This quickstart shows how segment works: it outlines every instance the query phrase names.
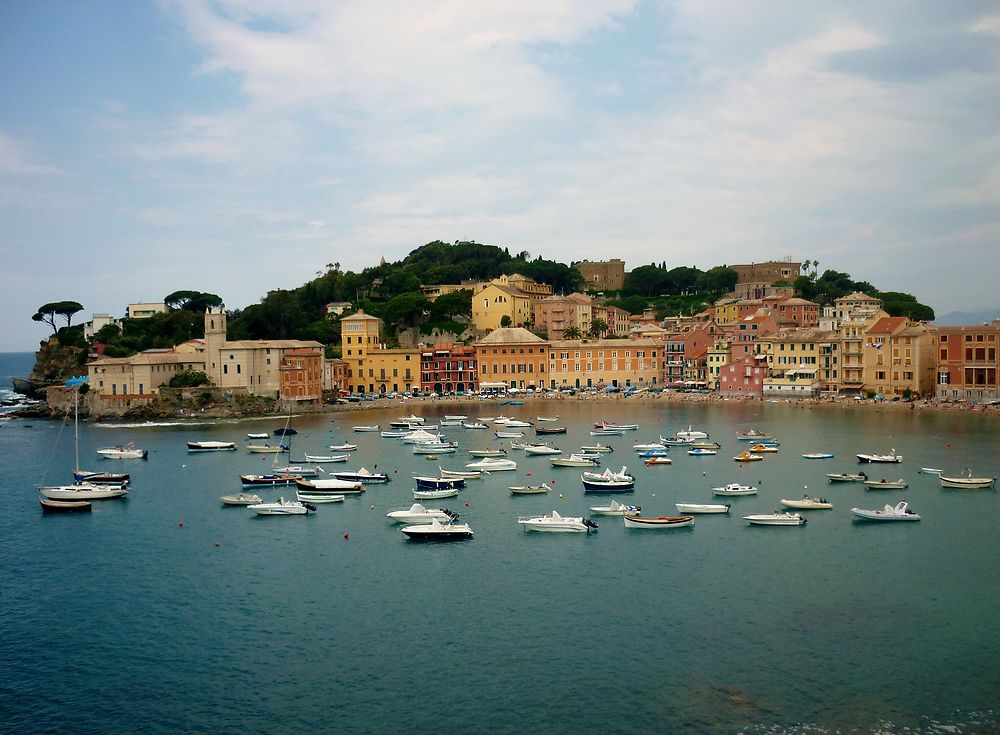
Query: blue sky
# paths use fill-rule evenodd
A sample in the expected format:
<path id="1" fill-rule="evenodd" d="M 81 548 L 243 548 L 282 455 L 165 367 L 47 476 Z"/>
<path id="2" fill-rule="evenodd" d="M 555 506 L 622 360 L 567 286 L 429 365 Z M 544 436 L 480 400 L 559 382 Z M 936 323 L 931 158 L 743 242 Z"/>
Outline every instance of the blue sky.
<path id="1" fill-rule="evenodd" d="M 90 312 L 124 313 L 125 304 L 188 288 L 219 293 L 229 307 L 245 307 L 273 288 L 296 288 L 331 261 L 358 271 L 384 256 L 393 261 L 430 240 L 472 239 L 558 260 L 623 257 L 629 268 L 655 261 L 702 267 L 785 257 L 811 259 L 887 290 L 909 291 L 938 311 L 995 309 L 1000 256 L 1000 7 L 986 2 L 778 2 L 583 0 L 507 3 L 295 0 L 182 0 L 146 3 L 106 2 L 0 3 L 0 234 L 0 350 L 33 350 L 47 329 L 29 319 L 41 303 L 73 298 Z"/>

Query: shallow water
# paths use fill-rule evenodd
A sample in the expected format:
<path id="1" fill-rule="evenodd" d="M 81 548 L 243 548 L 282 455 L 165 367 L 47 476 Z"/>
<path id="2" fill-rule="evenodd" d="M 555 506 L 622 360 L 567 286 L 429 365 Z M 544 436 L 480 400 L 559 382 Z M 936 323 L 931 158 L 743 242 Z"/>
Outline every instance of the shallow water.
<path id="1" fill-rule="evenodd" d="M 459 497 L 438 504 L 458 511 L 476 532 L 473 541 L 450 544 L 411 544 L 383 517 L 389 508 L 411 504 L 409 476 L 469 462 L 465 449 L 496 444 L 491 432 L 450 430 L 462 449 L 430 463 L 393 440 L 349 432 L 358 415 L 297 417 L 294 456 L 346 439 L 361 446 L 350 466 L 389 470 L 395 481 L 303 518 L 254 518 L 245 510 L 219 507 L 218 496 L 239 490 L 237 474 L 269 468 L 271 459 L 240 452 L 187 454 L 186 439 L 244 440 L 246 432 L 280 428 L 282 420 L 191 426 L 81 427 L 84 465 L 133 472 L 129 499 L 99 503 L 90 516 L 41 516 L 33 485 L 66 481 L 73 461 L 72 429 L 53 422 L 11 422 L 0 430 L 0 467 L 6 504 L 0 519 L 0 719 L 12 732 L 183 731 L 241 732 L 311 731 L 632 732 L 995 732 L 1000 636 L 994 620 L 1000 597 L 996 544 L 997 492 L 943 490 L 921 465 L 998 475 L 997 421 L 968 414 L 811 409 L 781 404 L 689 404 L 623 400 L 504 407 L 506 414 L 529 419 L 558 410 L 571 433 L 549 439 L 566 450 L 591 442 L 590 423 L 603 419 L 640 424 L 640 431 L 600 440 L 617 448 L 603 466 L 628 466 L 638 477 L 636 493 L 624 496 L 652 515 L 672 514 L 674 501 L 712 502 L 710 487 L 737 480 L 759 485 L 757 497 L 733 498 L 730 516 L 699 516 L 693 530 L 636 531 L 604 517 L 596 534 L 523 534 L 515 517 L 550 511 L 576 515 L 608 498 L 583 495 L 578 469 L 552 469 L 546 458 L 512 453 L 520 469 L 471 482 Z M 695 458 L 673 449 L 671 466 L 644 467 L 629 447 L 692 424 L 723 444 L 718 456 Z M 909 480 L 907 492 L 866 491 L 859 485 L 827 485 L 825 472 L 857 471 L 856 451 L 903 453 L 903 464 L 866 468 L 870 476 Z M 832 498 L 835 510 L 810 512 L 807 527 L 750 528 L 739 516 L 769 510 L 806 492 Z M 864 525 L 851 522 L 850 506 L 877 507 L 904 496 L 925 520 L 914 524 Z M 736 430 L 750 426 L 775 432 L 782 450 L 751 466 L 735 464 Z M 131 440 L 151 451 L 148 462 L 97 461 L 94 448 Z M 411 412 L 438 417 L 455 408 L 413 404 L 364 417 L 364 424 Z M 509 496 L 508 484 L 555 482 L 548 496 Z M 799 455 L 816 449 L 836 453 L 833 460 L 809 461 Z M 483 403 L 479 415 L 496 415 L 497 404 Z M 293 489 L 264 491 L 268 499 Z"/>

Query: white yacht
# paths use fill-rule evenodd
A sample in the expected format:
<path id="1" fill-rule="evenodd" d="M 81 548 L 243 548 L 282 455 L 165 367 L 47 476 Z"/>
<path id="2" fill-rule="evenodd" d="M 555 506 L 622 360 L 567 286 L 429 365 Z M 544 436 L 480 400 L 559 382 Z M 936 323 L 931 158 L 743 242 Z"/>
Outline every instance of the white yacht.
<path id="1" fill-rule="evenodd" d="M 427 508 L 423 505 L 419 503 L 414 503 L 408 508 L 399 508 L 390 510 L 385 516 L 394 522 L 408 524 L 422 524 L 429 523 L 433 518 L 443 523 L 450 522 L 452 515 L 448 510 Z"/>
<path id="2" fill-rule="evenodd" d="M 518 518 L 518 522 L 525 531 L 553 532 L 578 532 L 589 533 L 591 529 L 597 529 L 597 524 L 583 517 L 563 517 L 554 509 L 551 515 L 529 516 L 522 516 Z"/>

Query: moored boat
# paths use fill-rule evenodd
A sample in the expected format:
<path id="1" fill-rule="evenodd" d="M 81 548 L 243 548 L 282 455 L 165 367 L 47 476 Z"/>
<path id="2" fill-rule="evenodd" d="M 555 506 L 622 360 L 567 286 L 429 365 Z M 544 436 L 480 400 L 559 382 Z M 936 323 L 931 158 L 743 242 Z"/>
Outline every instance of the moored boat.
<path id="1" fill-rule="evenodd" d="M 662 456 L 653 456 L 644 458 L 644 464 L 648 466 L 663 465 L 668 465 L 672 464 L 672 459 Z"/>
<path id="2" fill-rule="evenodd" d="M 826 452 L 811 452 L 802 454 L 802 457 L 808 459 L 830 459 L 834 457 L 834 454 Z"/>
<path id="3" fill-rule="evenodd" d="M 227 451 L 236 451 L 236 446 L 234 442 L 212 441 L 187 441 L 187 448 L 189 452 Z"/>
<path id="4" fill-rule="evenodd" d="M 889 454 L 864 454 L 860 453 L 856 455 L 859 461 L 863 463 L 897 463 L 901 462 L 903 458 L 902 455 L 897 455 L 894 449 L 891 449 Z"/>
<path id="5" fill-rule="evenodd" d="M 947 488 L 970 489 L 983 489 L 995 487 L 995 478 L 991 477 L 977 477 L 972 475 L 971 471 L 967 471 L 964 475 L 952 476 L 939 475 L 939 480 L 942 487 Z"/>
<path id="6" fill-rule="evenodd" d="M 345 494 L 324 493 L 309 493 L 297 490 L 296 494 L 296 498 L 299 502 L 317 504 L 327 504 L 340 503 L 345 501 Z"/>
<path id="7" fill-rule="evenodd" d="M 392 521 L 397 523 L 416 524 L 424 524 L 429 523 L 432 519 L 436 519 L 441 522 L 445 523 L 449 522 L 454 514 L 447 510 L 427 508 L 423 505 L 419 503 L 414 503 L 408 508 L 395 508 L 386 513 L 386 517 Z"/>
<path id="8" fill-rule="evenodd" d="M 753 514 L 742 517 L 751 525 L 778 526 L 799 526 L 804 525 L 808 522 L 806 518 L 797 513 L 777 512 L 769 514 Z"/>
<path id="9" fill-rule="evenodd" d="M 582 446 L 581 449 L 582 452 L 598 453 L 610 453 L 615 451 L 611 446 L 603 445 L 599 442 L 593 445 L 587 446 Z"/>
<path id="10" fill-rule="evenodd" d="M 414 499 L 439 499 L 452 497 L 456 497 L 460 491 L 457 487 L 445 487 L 437 489 L 427 488 L 423 489 L 418 487 L 412 491 Z"/>
<path id="11" fill-rule="evenodd" d="M 358 433 L 365 432 L 378 432 L 381 427 L 377 424 L 373 425 L 357 425 L 352 427 L 353 431 Z"/>
<path id="12" fill-rule="evenodd" d="M 549 462 L 556 467 L 596 467 L 600 462 L 593 457 L 578 453 L 574 453 L 566 457 L 550 457 Z"/>
<path id="13" fill-rule="evenodd" d="M 907 501 L 901 500 L 894 506 L 886 504 L 882 510 L 874 509 L 851 508 L 851 513 L 858 519 L 872 521 L 918 521 L 922 518 L 913 511 L 909 510 Z"/>
<path id="14" fill-rule="evenodd" d="M 751 446 L 749 451 L 756 453 L 777 453 L 779 450 L 777 446 L 772 444 L 756 443 Z"/>
<path id="15" fill-rule="evenodd" d="M 92 503 L 87 500 L 67 500 L 63 501 L 50 499 L 45 497 L 40 497 L 39 502 L 43 513 L 92 512 Z"/>
<path id="16" fill-rule="evenodd" d="M 904 489 L 908 488 L 908 483 L 901 478 L 895 481 L 891 481 L 883 478 L 879 480 L 867 480 L 863 482 L 866 488 L 871 489 Z"/>
<path id="17" fill-rule="evenodd" d="M 628 505 L 619 503 L 617 500 L 612 499 L 610 504 L 605 506 L 593 506 L 588 509 L 593 514 L 614 516 L 637 515 L 641 512 L 641 507 L 637 505 Z"/>
<path id="18" fill-rule="evenodd" d="M 455 523 L 456 515 L 449 523 L 442 523 L 435 518 L 428 524 L 407 525 L 400 530 L 412 541 L 453 541 L 473 538 L 473 531 L 467 523 Z"/>
<path id="19" fill-rule="evenodd" d="M 305 515 L 316 509 L 309 503 L 301 502 L 297 500 L 287 500 L 282 497 L 274 503 L 263 503 L 246 506 L 249 510 L 260 516 L 274 516 Z"/>
<path id="20" fill-rule="evenodd" d="M 237 493 L 239 494 L 227 495 L 220 497 L 221 503 L 228 506 L 248 506 L 262 503 L 263 501 L 259 495 L 247 493 Z"/>
<path id="21" fill-rule="evenodd" d="M 724 486 L 713 488 L 713 494 L 717 496 L 739 496 L 756 495 L 758 491 L 756 487 L 735 483 L 731 483 Z"/>
<path id="22" fill-rule="evenodd" d="M 718 453 L 715 449 L 703 448 L 692 448 L 686 451 L 689 456 L 714 456 Z"/>
<path id="23" fill-rule="evenodd" d="M 754 454 L 749 451 L 743 451 L 733 457 L 734 461 L 741 462 L 753 462 L 760 461 L 763 459 L 762 455 Z"/>
<path id="24" fill-rule="evenodd" d="M 682 514 L 726 514 L 730 512 L 731 504 L 712 504 L 690 503 L 675 503 L 676 510 Z"/>
<path id="25" fill-rule="evenodd" d="M 802 499 L 781 499 L 780 502 L 783 506 L 795 509 L 833 509 L 833 503 L 824 498 L 804 495 Z"/>
<path id="26" fill-rule="evenodd" d="M 271 454 L 276 454 L 288 451 L 288 447 L 282 445 L 276 446 L 272 446 L 269 444 L 265 444 L 261 445 L 247 445 L 246 448 L 250 453 Z"/>
<path id="27" fill-rule="evenodd" d="M 512 495 L 520 495 L 543 494 L 548 492 L 552 489 L 547 484 L 543 483 L 539 485 L 511 486 L 508 487 Z"/>
<path id="28" fill-rule="evenodd" d="M 474 462 L 467 463 L 465 466 L 469 469 L 491 471 L 512 471 L 517 469 L 517 464 L 514 460 L 486 457 Z"/>
<path id="29" fill-rule="evenodd" d="M 367 484 L 381 484 L 388 483 L 390 479 L 386 473 L 373 472 L 362 466 L 359 470 L 353 471 L 335 471 L 330 473 L 333 478 L 351 482 L 359 482 Z"/>
<path id="30" fill-rule="evenodd" d="M 756 442 L 773 437 L 770 433 L 751 428 L 746 430 L 740 431 L 736 434 L 739 441 L 752 441 Z"/>
<path id="31" fill-rule="evenodd" d="M 127 485 L 93 484 L 84 482 L 72 485 L 52 486 L 39 487 L 39 492 L 46 499 L 58 501 L 83 501 L 109 499 L 125 497 L 128 492 Z"/>
<path id="32" fill-rule="evenodd" d="M 536 435 L 547 435 L 564 434 L 568 432 L 565 426 L 544 427 L 536 425 L 534 428 Z"/>
<path id="33" fill-rule="evenodd" d="M 563 517 L 554 509 L 551 515 L 524 516 L 518 517 L 518 522 L 524 531 L 549 532 L 579 532 L 588 533 L 593 529 L 597 529 L 598 525 L 588 518 L 578 517 Z"/>
<path id="34" fill-rule="evenodd" d="M 466 478 L 458 476 L 439 476 L 435 477 L 429 476 L 414 476 L 414 480 L 418 489 L 428 489 L 461 488 L 466 486 Z"/>
<path id="35" fill-rule="evenodd" d="M 657 529 L 661 530 L 677 528 L 690 527 L 694 525 L 694 518 L 690 515 L 649 517 L 626 515 L 623 518 L 625 528 L 642 529 Z"/>
<path id="36" fill-rule="evenodd" d="M 134 443 L 130 442 L 127 446 L 120 445 L 113 447 L 99 449 L 95 452 L 103 458 L 120 460 L 131 459 L 148 459 L 148 450 L 134 447 Z"/>
<path id="37" fill-rule="evenodd" d="M 75 482 L 85 482 L 95 484 L 127 485 L 130 481 L 130 475 L 126 473 L 99 472 L 79 470 L 73 470 L 73 477 Z"/>
<path id="38" fill-rule="evenodd" d="M 241 483 L 246 486 L 267 486 L 290 485 L 294 484 L 298 480 L 303 480 L 302 475 L 287 474 L 269 473 L 260 475 L 256 474 L 246 474 L 240 476 Z"/>
<path id="39" fill-rule="evenodd" d="M 868 476 L 863 472 L 854 474 L 852 473 L 828 473 L 826 476 L 830 482 L 860 482 L 866 480 Z"/>
<path id="40" fill-rule="evenodd" d="M 526 455 L 556 455 L 561 454 L 561 449 L 542 444 L 538 444 L 525 446 L 523 450 Z"/>
<path id="41" fill-rule="evenodd" d="M 507 453 L 505 449 L 501 448 L 485 448 L 481 449 L 469 449 L 468 452 L 471 456 L 481 458 L 491 458 L 502 457 Z"/>
<path id="42" fill-rule="evenodd" d="M 312 480 L 300 478 L 294 481 L 298 491 L 310 494 L 316 493 L 353 494 L 359 494 L 365 491 L 363 483 L 356 481 L 342 480 L 335 478 L 313 479 Z"/>
<path id="43" fill-rule="evenodd" d="M 349 455 L 345 454 L 335 455 L 316 455 L 304 454 L 306 461 L 313 463 L 336 463 L 348 461 Z"/>
<path id="44" fill-rule="evenodd" d="M 439 476 L 445 478 L 477 479 L 481 479 L 483 474 L 482 471 L 476 470 L 465 470 L 461 471 L 455 470 L 447 470 L 439 467 Z"/>

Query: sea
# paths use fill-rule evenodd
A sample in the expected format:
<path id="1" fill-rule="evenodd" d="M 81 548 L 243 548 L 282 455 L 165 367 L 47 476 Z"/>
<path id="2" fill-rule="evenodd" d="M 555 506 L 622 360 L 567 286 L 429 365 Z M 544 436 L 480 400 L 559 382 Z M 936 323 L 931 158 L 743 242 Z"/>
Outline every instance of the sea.
<path id="1" fill-rule="evenodd" d="M 358 445 L 346 467 L 386 470 L 393 481 L 304 517 L 264 517 L 220 504 L 219 496 L 240 491 L 239 474 L 269 470 L 274 461 L 245 451 L 246 433 L 282 429 L 284 417 L 241 421 L 81 424 L 79 450 L 83 467 L 130 472 L 133 482 L 127 499 L 97 502 L 91 514 L 42 515 L 36 485 L 67 482 L 74 463 L 73 422 L 13 420 L 0 424 L 0 474 L 5 503 L 0 523 L 0 731 L 15 733 L 402 733 L 995 733 L 1000 731 L 1000 565 L 997 490 L 946 490 L 921 467 L 1000 475 L 1000 421 L 978 413 L 763 403 L 714 403 L 606 398 L 535 401 L 525 405 L 398 403 L 373 412 L 293 417 L 292 460 L 347 440 Z M 445 429 L 460 451 L 428 461 L 397 441 L 350 428 L 414 413 L 433 421 L 458 410 L 480 417 L 558 415 L 568 434 L 548 438 L 566 452 L 597 440 L 588 433 L 597 420 L 637 423 L 640 429 L 600 440 L 615 448 L 602 465 L 636 474 L 636 491 L 617 497 L 654 516 L 675 514 L 675 502 L 717 502 L 711 488 L 735 481 L 758 486 L 758 496 L 729 498 L 729 515 L 697 516 L 694 528 L 663 531 L 625 529 L 620 519 L 601 517 L 593 534 L 523 533 L 517 517 L 545 513 L 580 515 L 610 499 L 583 493 L 579 469 L 553 468 L 547 458 L 507 449 L 519 468 L 471 481 L 459 496 L 435 504 L 458 512 L 476 533 L 472 540 L 439 544 L 409 542 L 384 514 L 412 503 L 413 475 L 463 467 L 471 447 L 510 446 L 487 431 Z M 708 432 L 722 447 L 715 457 L 692 457 L 673 447 L 671 465 L 645 467 L 631 447 L 691 427 Z M 811 512 L 802 527 L 753 527 L 741 519 L 805 494 L 825 496 L 835 507 Z M 857 452 L 902 454 L 901 464 L 864 466 L 870 477 L 907 480 L 906 491 L 874 491 L 857 484 L 828 484 L 825 473 L 858 471 Z M 739 429 L 773 432 L 781 450 L 750 466 L 736 463 Z M 906 498 L 921 522 L 877 524 L 852 521 L 851 507 L 879 508 Z M 148 461 L 98 460 L 96 448 L 130 442 L 149 450 Z M 234 440 L 240 451 L 188 454 L 186 440 Z M 507 486 L 543 482 L 553 487 L 547 495 L 511 496 Z M 268 500 L 295 494 L 284 487 L 260 493 Z M 802 458 L 816 450 L 835 454 L 828 461 Z"/>
<path id="2" fill-rule="evenodd" d="M 35 356 L 33 352 L 0 352 L 0 402 L 12 400 L 18 397 L 13 388 L 13 378 L 26 379 L 34 366 Z M 4 407 L 0 405 L 0 414 L 4 413 Z"/>

